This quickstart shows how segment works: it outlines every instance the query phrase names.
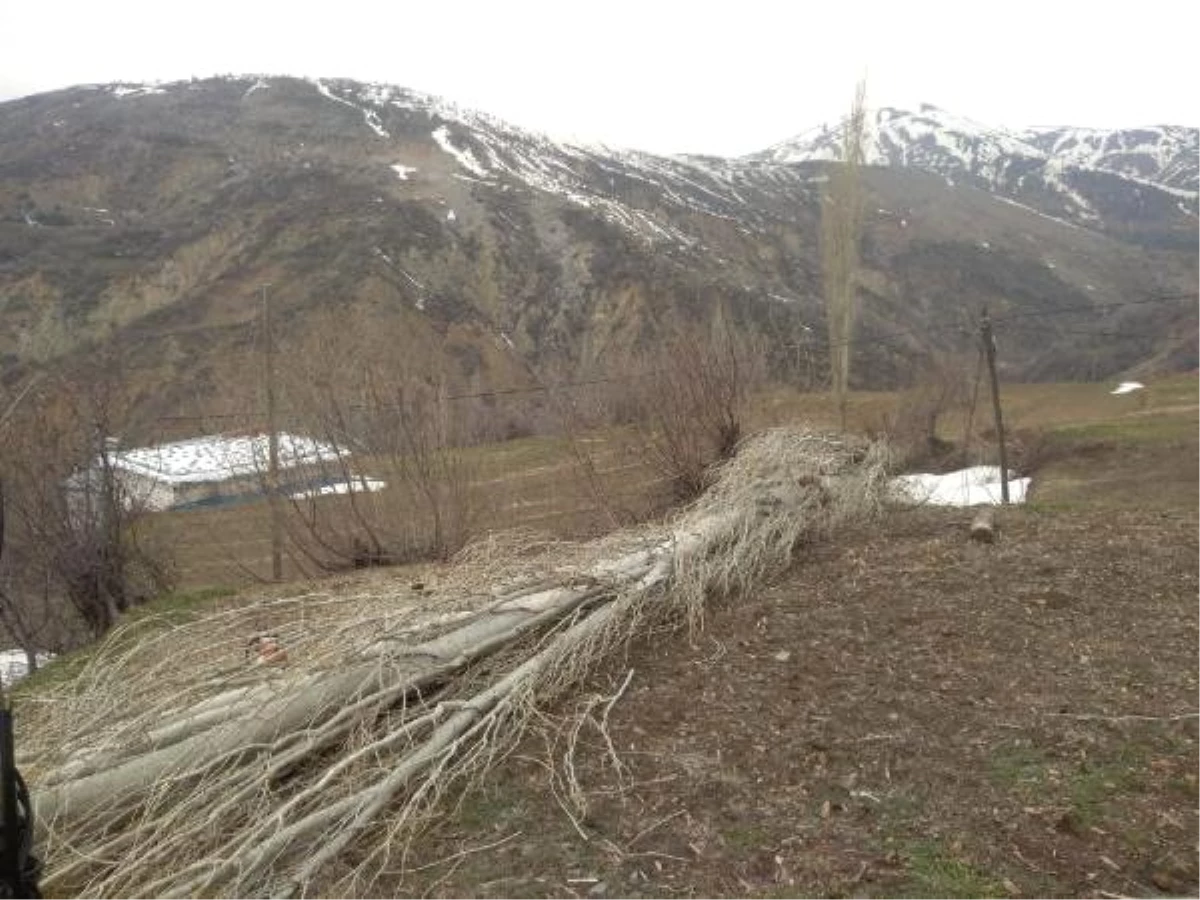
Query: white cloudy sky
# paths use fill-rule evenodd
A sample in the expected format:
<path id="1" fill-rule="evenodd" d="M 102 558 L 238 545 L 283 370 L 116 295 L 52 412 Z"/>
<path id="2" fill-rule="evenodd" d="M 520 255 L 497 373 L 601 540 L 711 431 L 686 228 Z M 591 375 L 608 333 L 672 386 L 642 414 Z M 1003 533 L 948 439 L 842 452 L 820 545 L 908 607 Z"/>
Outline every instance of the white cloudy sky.
<path id="1" fill-rule="evenodd" d="M 1098 126 L 1198 123 L 1195 38 L 1200 2 L 1165 0 L 1136 5 L 1060 0 L 955 0 L 807 0 L 557 0 L 426 0 L 291 2 L 256 0 L 0 0 L 0 100 L 81 83 L 175 79 L 223 73 L 256 73 L 355 78 L 393 83 L 434 93 L 552 135 L 667 152 L 746 153 L 840 116 L 849 105 L 855 81 L 865 73 L 870 105 L 914 106 L 924 101 L 995 126 L 1066 124 Z"/>

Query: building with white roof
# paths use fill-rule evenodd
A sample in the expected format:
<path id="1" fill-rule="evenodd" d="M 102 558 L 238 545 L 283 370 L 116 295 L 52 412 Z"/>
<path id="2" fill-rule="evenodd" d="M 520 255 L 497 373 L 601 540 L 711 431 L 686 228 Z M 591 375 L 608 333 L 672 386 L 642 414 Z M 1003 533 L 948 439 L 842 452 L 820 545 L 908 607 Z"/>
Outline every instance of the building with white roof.
<path id="1" fill-rule="evenodd" d="M 111 449 L 106 462 L 114 471 L 128 502 L 153 511 L 213 503 L 262 494 L 269 462 L 269 438 L 266 434 L 229 436 L 217 435 L 128 450 Z M 345 480 L 347 472 L 342 464 L 349 452 L 304 436 L 280 433 L 278 437 L 278 462 L 280 491 L 288 493 L 335 479 Z M 74 490 L 85 490 L 87 477 L 75 476 L 71 485 Z M 93 479 L 100 468 L 98 462 L 93 470 Z"/>

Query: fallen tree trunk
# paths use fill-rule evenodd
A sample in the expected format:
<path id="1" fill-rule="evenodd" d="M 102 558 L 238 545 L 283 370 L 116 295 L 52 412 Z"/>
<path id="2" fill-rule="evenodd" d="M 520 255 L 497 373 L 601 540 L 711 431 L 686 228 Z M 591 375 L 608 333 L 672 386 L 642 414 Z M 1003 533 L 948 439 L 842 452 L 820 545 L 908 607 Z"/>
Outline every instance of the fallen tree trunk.
<path id="1" fill-rule="evenodd" d="M 34 798 L 48 857 L 47 889 L 104 895 L 247 895 L 304 893 L 327 865 L 383 816 L 385 838 L 357 851 L 358 866 L 337 890 L 370 892 L 371 872 L 385 864 L 395 835 L 411 835 L 451 783 L 481 771 L 517 740 L 532 710 L 582 678 L 647 620 L 699 623 L 706 597 L 742 592 L 770 570 L 787 564 L 797 543 L 876 510 L 882 482 L 881 450 L 865 453 L 830 437 L 778 430 L 754 438 L 724 467 L 712 490 L 665 528 L 593 548 L 585 564 L 547 566 L 536 586 L 504 590 L 472 610 L 463 598 L 442 601 L 452 611 L 415 622 L 390 613 L 383 597 L 366 618 L 309 623 L 313 632 L 364 633 L 339 659 L 232 686 L 229 672 L 188 686 L 176 704 L 154 694 L 154 685 L 101 680 L 69 701 L 83 705 L 104 687 L 151 699 L 152 719 L 130 704 L 97 733 L 54 734 L 60 762 L 35 767 Z M 196 623 L 188 633 L 203 634 L 204 623 Z M 130 669 L 139 656 L 125 649 Z M 214 621 L 214 633 L 230 625 Z"/>

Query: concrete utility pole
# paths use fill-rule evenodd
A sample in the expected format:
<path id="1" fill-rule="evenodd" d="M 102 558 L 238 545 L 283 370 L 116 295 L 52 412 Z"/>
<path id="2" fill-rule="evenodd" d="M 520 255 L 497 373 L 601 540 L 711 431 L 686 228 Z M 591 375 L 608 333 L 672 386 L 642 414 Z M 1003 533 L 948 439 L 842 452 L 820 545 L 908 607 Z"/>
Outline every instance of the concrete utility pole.
<path id="1" fill-rule="evenodd" d="M 1005 436 L 995 361 L 995 343 L 990 320 L 986 306 L 982 310 L 981 327 L 981 336 L 989 372 L 995 423 L 998 445 L 999 463 L 1001 471 L 1001 498 L 1004 505 L 1009 505 L 1008 471 Z"/>
<path id="2" fill-rule="evenodd" d="M 267 488 L 271 519 L 272 577 L 275 582 L 282 581 L 282 546 L 283 542 L 282 515 L 279 493 L 279 455 L 274 352 L 270 298 L 268 293 L 269 283 L 261 286 L 264 341 L 265 373 L 268 437 L 268 459 Z"/>

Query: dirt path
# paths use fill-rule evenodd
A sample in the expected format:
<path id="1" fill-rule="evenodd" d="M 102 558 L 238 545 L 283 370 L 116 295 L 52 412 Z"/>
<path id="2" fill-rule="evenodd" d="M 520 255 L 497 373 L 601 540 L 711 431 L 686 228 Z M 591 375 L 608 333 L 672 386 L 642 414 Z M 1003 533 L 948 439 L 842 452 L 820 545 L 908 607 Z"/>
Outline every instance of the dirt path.
<path id="1" fill-rule="evenodd" d="M 407 866 L 426 869 L 375 886 L 401 894 L 528 896 L 1075 896 L 1197 894 L 1197 521 L 1195 512 L 1013 510 L 1003 513 L 1001 541 L 990 547 L 965 540 L 969 512 L 923 510 L 895 514 L 880 528 L 811 549 L 781 582 L 735 605 L 718 606 L 700 635 L 647 637 L 583 693 L 613 694 L 632 670 L 633 676 L 607 721 L 620 770 L 595 726 L 582 729 L 573 763 L 588 804 L 574 825 L 565 812 L 565 784 L 548 776 L 547 762 L 562 773 L 567 734 L 550 730 L 527 744 L 410 855 Z"/>

